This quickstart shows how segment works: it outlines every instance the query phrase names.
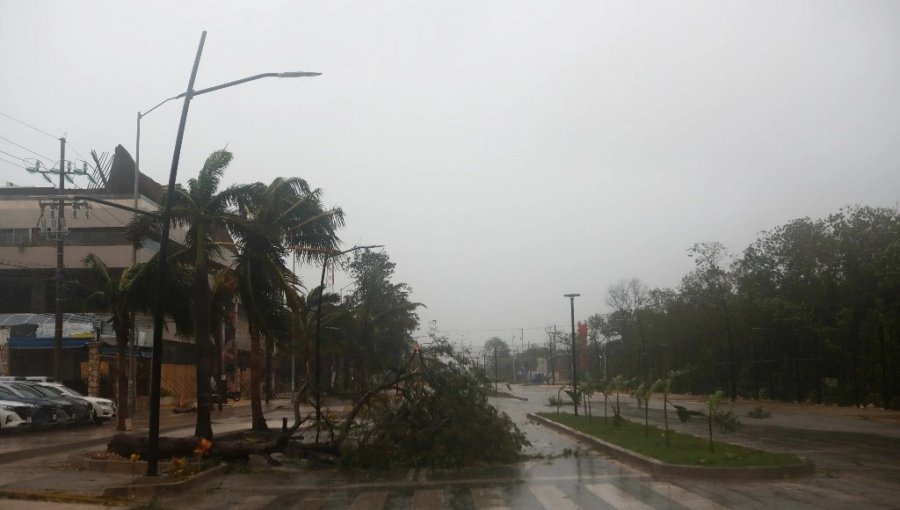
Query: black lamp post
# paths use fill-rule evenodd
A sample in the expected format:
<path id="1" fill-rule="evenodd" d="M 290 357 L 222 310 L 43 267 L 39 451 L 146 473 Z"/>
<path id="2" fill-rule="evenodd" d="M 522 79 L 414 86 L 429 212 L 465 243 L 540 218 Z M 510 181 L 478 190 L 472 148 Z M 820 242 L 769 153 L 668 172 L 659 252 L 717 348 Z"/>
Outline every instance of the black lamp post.
<path id="1" fill-rule="evenodd" d="M 159 265 L 153 314 L 154 327 L 152 351 L 150 409 L 147 476 L 156 476 L 158 472 L 158 460 L 161 368 L 164 292 L 165 287 L 170 223 L 178 166 L 189 106 L 193 97 L 232 86 L 267 77 L 312 77 L 322 74 L 309 72 L 269 73 L 261 74 L 229 82 L 200 90 L 194 90 L 194 84 L 206 37 L 206 31 L 202 31 L 200 40 L 186 92 L 174 97 L 184 99 L 173 155 L 168 184 L 166 202 L 161 221 L 161 235 L 158 256 Z M 195 339 L 195 341 L 206 341 L 206 339 Z"/>
<path id="2" fill-rule="evenodd" d="M 574 414 L 578 416 L 578 399 L 579 401 L 577 385 L 577 361 L 576 340 L 576 336 L 574 314 L 574 298 L 581 295 L 577 293 L 563 294 L 570 299 L 571 319 L 572 352 L 572 372 L 574 400 Z"/>

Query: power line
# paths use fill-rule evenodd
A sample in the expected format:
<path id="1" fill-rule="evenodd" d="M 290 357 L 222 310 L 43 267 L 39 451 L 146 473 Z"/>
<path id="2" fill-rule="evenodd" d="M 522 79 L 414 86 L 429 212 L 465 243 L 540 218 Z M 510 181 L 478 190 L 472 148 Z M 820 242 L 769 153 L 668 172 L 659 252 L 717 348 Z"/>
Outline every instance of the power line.
<path id="1" fill-rule="evenodd" d="M 0 161 L 4 162 L 17 167 L 20 168 L 24 168 L 24 166 L 20 163 L 14 163 L 5 159 L 1 158 L 0 157 Z"/>
<path id="2" fill-rule="evenodd" d="M 0 115 L 8 118 L 14 121 L 38 132 L 45 135 L 57 140 L 60 138 L 36 127 L 25 122 L 15 118 L 1 111 L 0 110 Z M 79 159 L 87 161 L 87 159 L 72 145 L 70 140 L 68 140 L 67 144 L 79 158 Z M 50 159 L 48 158 L 44 157 L 46 159 Z"/>
<path id="3" fill-rule="evenodd" d="M 11 157 L 18 159 L 24 162 L 28 162 L 25 159 L 10 153 L 0 150 L 0 153 L 4 154 Z"/>
<path id="4" fill-rule="evenodd" d="M 112 221 L 116 223 L 121 223 L 122 221 L 113 216 L 111 211 L 106 208 L 101 208 L 95 209 L 92 207 L 91 209 L 94 213 L 94 218 L 105 226 L 111 228 L 119 228 L 119 226 L 114 226 L 108 223 L 102 218 L 98 216 L 97 212 L 101 211 L 105 213 L 110 219 Z M 73 181 L 71 181 L 75 189 L 79 190 L 86 191 L 86 190 Z M 125 223 L 127 226 L 127 220 Z"/>
<path id="5" fill-rule="evenodd" d="M 40 162 L 41 161 L 34 158 L 25 159 L 27 158 L 22 158 L 14 154 L 10 153 L 0 150 L 0 154 L 4 154 L 19 160 L 26 164 L 29 163 L 29 159 Z M 28 169 L 20 163 L 13 163 L 9 161 L 4 159 L 0 159 L 0 160 L 19 167 Z M 48 167 L 48 168 L 52 166 L 44 162 L 44 166 Z"/>
<path id="6" fill-rule="evenodd" d="M 84 161 L 88 160 L 82 156 L 76 148 L 72 145 L 71 140 L 67 139 L 67 147 L 71 148 L 74 153 L 78 156 L 78 158 Z"/>
<path id="7" fill-rule="evenodd" d="M 33 151 L 2 136 L 0 136 L 0 139 L 4 140 L 14 145 L 40 157 L 43 159 L 52 161 L 53 159 L 42 155 Z"/>
<path id="8" fill-rule="evenodd" d="M 52 138 L 58 140 L 59 137 L 51 134 L 45 131 L 35 127 L 31 125 L 13 117 L 1 111 L 0 110 L 0 115 L 8 118 L 16 122 L 32 129 L 36 131 Z"/>

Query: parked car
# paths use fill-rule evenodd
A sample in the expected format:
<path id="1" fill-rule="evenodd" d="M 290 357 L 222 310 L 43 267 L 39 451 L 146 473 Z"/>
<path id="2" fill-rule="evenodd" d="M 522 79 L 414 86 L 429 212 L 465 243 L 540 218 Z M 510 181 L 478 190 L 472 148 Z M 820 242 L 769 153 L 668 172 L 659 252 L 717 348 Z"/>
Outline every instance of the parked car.
<path id="1" fill-rule="evenodd" d="M 62 397 L 54 395 L 53 393 L 36 386 L 30 382 L 17 381 L 13 382 L 0 382 L 0 386 L 5 387 L 19 394 L 23 397 L 30 397 L 47 401 L 57 405 L 61 411 L 59 421 L 64 424 L 72 424 L 87 423 L 90 419 L 92 409 L 92 405 L 87 401 L 70 397 Z"/>
<path id="2" fill-rule="evenodd" d="M 7 401 L 11 401 L 20 404 L 25 404 L 34 406 L 32 410 L 31 419 L 31 425 L 33 428 L 53 426 L 58 424 L 60 420 L 60 416 L 65 414 L 57 405 L 45 399 L 26 397 L 0 384 L 0 400 Z"/>
<path id="3" fill-rule="evenodd" d="M 69 417 L 69 425 L 87 423 L 93 420 L 92 416 L 94 411 L 94 406 L 85 399 L 66 395 L 59 395 L 48 389 L 37 385 L 39 383 L 32 381 L 17 381 L 4 383 L 24 393 L 29 392 L 37 396 L 42 397 L 59 404 Z"/>
<path id="4" fill-rule="evenodd" d="M 32 414 L 36 406 L 20 402 L 0 400 L 0 430 L 16 429 L 21 428 L 30 427 L 32 423 Z"/>
<path id="5" fill-rule="evenodd" d="M 91 403 L 93 407 L 91 419 L 97 423 L 113 419 L 117 413 L 117 408 L 115 403 L 111 400 L 103 398 L 93 397 L 82 395 L 77 391 L 59 383 L 45 382 L 39 382 L 35 384 L 40 386 L 60 396 L 68 396 L 83 399 Z"/>

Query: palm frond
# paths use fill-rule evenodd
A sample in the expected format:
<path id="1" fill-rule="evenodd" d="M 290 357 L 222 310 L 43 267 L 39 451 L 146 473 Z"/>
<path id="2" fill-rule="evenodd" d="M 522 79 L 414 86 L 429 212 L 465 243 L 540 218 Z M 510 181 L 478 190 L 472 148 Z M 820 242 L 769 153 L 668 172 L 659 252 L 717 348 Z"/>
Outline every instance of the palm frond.
<path id="1" fill-rule="evenodd" d="M 203 197 L 208 199 L 214 195 L 218 189 L 223 174 L 225 170 L 231 162 L 233 158 L 232 152 L 222 149 L 212 153 L 205 162 L 194 184 L 194 190 L 197 196 Z"/>

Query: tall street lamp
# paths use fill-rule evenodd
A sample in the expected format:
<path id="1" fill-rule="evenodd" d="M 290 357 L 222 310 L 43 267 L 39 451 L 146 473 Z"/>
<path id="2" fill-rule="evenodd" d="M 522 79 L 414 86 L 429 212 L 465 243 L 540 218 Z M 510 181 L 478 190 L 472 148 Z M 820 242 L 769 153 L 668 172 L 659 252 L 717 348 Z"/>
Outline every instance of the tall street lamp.
<path id="1" fill-rule="evenodd" d="M 573 391 L 574 395 L 573 399 L 574 403 L 574 412 L 575 416 L 578 416 L 578 401 L 579 399 L 577 385 L 577 363 L 576 340 L 574 313 L 574 298 L 581 295 L 577 293 L 563 294 L 570 299 L 571 319 L 572 356 L 572 365 Z"/>
<path id="2" fill-rule="evenodd" d="M 138 214 L 140 192 L 139 188 L 140 170 L 140 156 L 141 124 L 142 118 L 149 114 L 167 102 L 177 99 L 179 96 L 173 96 L 162 101 L 156 105 L 144 112 L 137 111 L 136 126 L 135 165 L 133 183 L 133 218 L 136 219 Z M 129 348 L 128 385 L 128 416 L 133 420 L 134 412 L 134 402 L 136 397 L 135 376 L 135 350 L 137 338 L 137 327 L 135 314 L 131 313 L 131 332 L 132 336 Z M 133 245 L 132 252 L 132 265 L 137 264 L 137 247 Z"/>
<path id="3" fill-rule="evenodd" d="M 384 245 L 370 245 L 366 246 L 355 246 L 346 250 L 338 252 L 326 252 L 324 258 L 319 289 L 319 299 L 316 311 L 315 352 L 314 396 L 315 398 L 316 422 L 316 442 L 318 442 L 319 436 L 319 426 L 321 418 L 321 409 L 320 400 L 321 396 L 320 385 L 321 376 L 320 359 L 320 344 L 321 316 L 325 283 L 325 276 L 329 258 L 336 258 L 351 252 L 363 249 L 381 248 Z"/>
<path id="4" fill-rule="evenodd" d="M 149 431 L 147 476 L 154 476 L 158 475 L 158 460 L 161 368 L 164 292 L 165 287 L 170 223 L 178 166 L 189 106 L 193 97 L 232 86 L 267 77 L 278 77 L 289 78 L 318 76 L 322 73 L 307 72 L 265 73 L 194 91 L 194 85 L 207 33 L 203 30 L 200 40 L 186 91 L 174 98 L 184 98 L 183 106 L 174 149 L 166 196 L 166 201 L 161 221 L 161 235 L 158 254 L 159 269 L 153 315 L 154 327 L 152 355 Z M 208 339 L 195 339 L 195 341 L 208 341 Z"/>

